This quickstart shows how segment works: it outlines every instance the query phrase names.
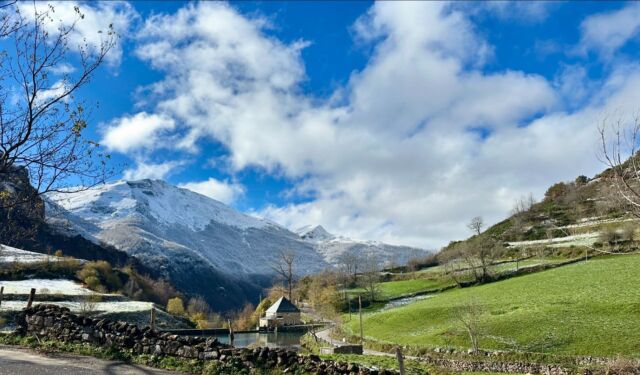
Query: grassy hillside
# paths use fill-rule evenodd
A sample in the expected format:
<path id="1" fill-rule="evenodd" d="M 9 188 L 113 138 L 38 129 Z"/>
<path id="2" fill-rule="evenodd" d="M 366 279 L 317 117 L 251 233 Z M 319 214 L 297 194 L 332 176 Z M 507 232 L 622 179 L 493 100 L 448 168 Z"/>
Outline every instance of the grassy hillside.
<path id="1" fill-rule="evenodd" d="M 479 286 L 453 290 L 436 295 L 431 298 L 391 310 L 366 314 L 364 322 L 365 337 L 379 341 L 426 348 L 453 346 L 470 347 L 469 339 L 451 312 L 473 301 L 481 306 L 480 324 L 483 332 L 480 342 L 481 348 L 496 349 L 517 349 L 562 354 L 609 356 L 619 354 L 640 356 L 640 280 L 640 255 L 620 255 L 613 257 L 596 259 L 551 270 Z M 357 319 L 346 326 L 353 332 L 358 332 Z"/>

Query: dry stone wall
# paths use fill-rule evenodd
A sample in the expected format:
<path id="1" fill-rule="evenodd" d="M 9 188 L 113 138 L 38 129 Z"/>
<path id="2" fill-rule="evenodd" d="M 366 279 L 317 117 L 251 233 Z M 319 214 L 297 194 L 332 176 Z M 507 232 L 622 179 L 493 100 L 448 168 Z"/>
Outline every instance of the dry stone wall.
<path id="1" fill-rule="evenodd" d="M 99 346 L 112 347 L 125 350 L 130 350 L 135 354 L 144 354 L 160 356 L 170 356 L 194 360 L 233 363 L 242 368 L 279 369 L 284 373 L 342 374 L 361 375 L 391 375 L 397 373 L 389 370 L 369 369 L 353 364 L 331 361 L 324 361 L 315 355 L 303 356 L 290 350 L 262 347 L 250 349 L 246 348 L 234 348 L 224 344 L 213 338 L 196 337 L 157 332 L 148 327 L 143 328 L 124 322 L 105 319 L 94 319 L 73 314 L 66 308 L 55 305 L 41 304 L 24 310 L 17 316 L 18 334 L 26 335 L 35 334 L 39 337 L 70 343 L 87 343 Z"/>

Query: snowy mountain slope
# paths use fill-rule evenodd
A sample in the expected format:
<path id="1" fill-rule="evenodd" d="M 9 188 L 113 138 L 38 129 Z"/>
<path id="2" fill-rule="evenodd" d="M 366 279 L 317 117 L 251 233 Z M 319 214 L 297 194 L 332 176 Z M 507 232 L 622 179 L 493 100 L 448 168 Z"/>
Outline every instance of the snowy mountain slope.
<path id="1" fill-rule="evenodd" d="M 306 226 L 296 230 L 299 236 L 304 240 L 315 245 L 316 249 L 328 263 L 337 264 L 343 254 L 353 254 L 361 257 L 368 256 L 375 256 L 382 265 L 389 266 L 406 264 L 410 259 L 424 256 L 428 253 L 423 250 L 415 248 L 403 246 L 395 246 L 376 241 L 359 241 L 344 237 L 338 237 L 326 231 L 323 226 Z"/>
<path id="2" fill-rule="evenodd" d="M 281 250 L 293 251 L 297 255 L 295 270 L 299 275 L 317 272 L 337 263 L 343 253 L 373 254 L 386 264 L 400 264 L 417 255 L 423 254 L 420 250 L 371 242 L 356 241 L 332 235 L 320 226 L 307 228 L 298 234 L 269 221 L 245 215 L 217 201 L 186 189 L 179 188 L 159 180 L 117 181 L 88 191 L 66 194 L 58 193 L 49 195 L 46 207 L 47 222 L 57 230 L 68 235 L 79 235 L 97 243 L 105 243 L 126 252 L 154 271 L 156 276 L 168 278 L 174 286 L 186 293 L 202 295 L 218 310 L 241 307 L 250 295 L 252 299 L 259 295 L 259 289 L 272 282 L 275 274 L 273 267 L 279 260 Z"/>
<path id="3" fill-rule="evenodd" d="M 297 269 L 300 274 L 316 272 L 328 266 L 323 257 L 316 251 L 314 246 L 288 230 L 273 223 L 242 214 L 219 202 L 199 194 L 156 180 L 141 180 L 130 182 L 117 182 L 79 193 L 63 194 L 53 194 L 48 197 L 57 205 L 68 211 L 66 217 L 52 205 L 48 205 L 48 222 L 63 231 L 79 233 L 84 237 L 97 239 L 126 252 L 157 272 L 157 276 L 168 277 L 176 287 L 190 294 L 202 294 L 214 306 L 238 307 L 243 304 L 247 295 L 259 296 L 259 288 L 272 280 L 274 272 L 272 267 L 278 260 L 279 253 L 283 250 L 293 250 L 297 255 Z"/>

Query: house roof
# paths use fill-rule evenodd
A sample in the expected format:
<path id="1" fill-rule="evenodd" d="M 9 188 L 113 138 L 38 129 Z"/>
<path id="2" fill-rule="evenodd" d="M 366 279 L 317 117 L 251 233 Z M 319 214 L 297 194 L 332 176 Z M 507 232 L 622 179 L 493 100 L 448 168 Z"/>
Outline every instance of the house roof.
<path id="1" fill-rule="evenodd" d="M 266 313 L 291 313 L 300 312 L 300 310 L 292 303 L 284 297 L 279 298 L 273 305 L 266 310 Z"/>

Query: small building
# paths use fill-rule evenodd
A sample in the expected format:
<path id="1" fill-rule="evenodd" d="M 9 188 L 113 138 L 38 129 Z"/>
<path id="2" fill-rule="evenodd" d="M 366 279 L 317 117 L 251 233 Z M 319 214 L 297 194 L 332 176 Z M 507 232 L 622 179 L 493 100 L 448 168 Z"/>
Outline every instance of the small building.
<path id="1" fill-rule="evenodd" d="M 272 329 L 277 327 L 281 327 L 301 324 L 301 317 L 300 310 L 292 303 L 284 297 L 282 297 L 266 310 L 265 316 L 260 319 L 260 328 Z"/>

